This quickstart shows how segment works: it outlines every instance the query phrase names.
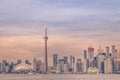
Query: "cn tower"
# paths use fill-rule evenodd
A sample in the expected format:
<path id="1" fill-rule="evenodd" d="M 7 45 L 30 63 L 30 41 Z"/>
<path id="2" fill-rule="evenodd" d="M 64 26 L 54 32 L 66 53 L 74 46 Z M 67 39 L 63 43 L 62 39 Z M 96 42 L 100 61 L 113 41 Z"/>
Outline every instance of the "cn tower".
<path id="1" fill-rule="evenodd" d="M 45 36 L 44 37 L 45 43 L 44 56 L 45 62 L 43 63 L 45 63 L 44 67 L 46 74 L 48 70 L 48 66 L 47 55 L 47 39 L 48 41 L 47 32 L 47 28 L 45 28 Z"/>

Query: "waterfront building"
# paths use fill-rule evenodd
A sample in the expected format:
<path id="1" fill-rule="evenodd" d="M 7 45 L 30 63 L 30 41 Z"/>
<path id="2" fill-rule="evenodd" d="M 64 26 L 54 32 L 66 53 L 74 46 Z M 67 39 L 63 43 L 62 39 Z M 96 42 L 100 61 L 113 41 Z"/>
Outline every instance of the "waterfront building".
<path id="1" fill-rule="evenodd" d="M 34 58 L 33 61 L 33 68 L 34 70 L 39 72 L 41 70 L 41 66 L 42 64 L 41 60 L 36 60 L 36 58 Z"/>
<path id="2" fill-rule="evenodd" d="M 83 73 L 87 73 L 87 69 L 89 68 L 89 60 L 88 59 L 84 59 L 83 62 Z"/>
<path id="3" fill-rule="evenodd" d="M 53 69 L 56 70 L 57 69 L 58 59 L 58 55 L 57 54 L 53 54 Z"/>
<path id="4" fill-rule="evenodd" d="M 9 73 L 10 71 L 10 66 L 7 65 L 6 68 L 6 73 Z"/>
<path id="5" fill-rule="evenodd" d="M 96 56 L 97 60 L 97 67 L 101 73 L 102 71 L 103 73 L 103 68 L 100 67 L 103 67 L 103 63 L 106 57 L 106 53 L 100 53 Z"/>
<path id="6" fill-rule="evenodd" d="M 13 68 L 15 65 L 12 61 L 9 66 L 9 72 L 7 73 L 11 73 L 13 69 Z"/>
<path id="7" fill-rule="evenodd" d="M 104 73 L 107 74 L 112 74 L 114 70 L 114 63 L 112 59 L 110 58 L 106 58 L 104 61 Z"/>
<path id="8" fill-rule="evenodd" d="M 64 73 L 69 73 L 69 63 L 65 63 L 67 64 L 64 64 Z"/>
<path id="9" fill-rule="evenodd" d="M 60 72 L 64 72 L 64 68 L 65 60 L 63 59 L 59 59 L 59 65 L 60 63 L 59 67 L 60 65 Z"/>
<path id="10" fill-rule="evenodd" d="M 37 61 L 35 57 L 33 60 L 33 68 L 36 72 L 37 68 Z"/>
<path id="11" fill-rule="evenodd" d="M 0 63 L 0 74 L 2 71 L 2 63 Z"/>
<path id="12" fill-rule="evenodd" d="M 77 63 L 74 63 L 73 68 L 72 74 L 73 73 L 77 73 Z"/>
<path id="13" fill-rule="evenodd" d="M 57 64 L 57 68 L 56 73 L 61 73 L 61 68 L 60 64 Z"/>
<path id="14" fill-rule="evenodd" d="M 75 66 L 76 62 L 75 64 L 75 57 L 73 57 L 73 60 L 72 69 L 73 70 L 72 73 L 76 67 Z"/>
<path id="15" fill-rule="evenodd" d="M 120 59 L 116 59 L 114 60 L 115 68 L 114 69 L 115 73 L 120 73 Z"/>
<path id="16" fill-rule="evenodd" d="M 70 71 L 72 71 L 73 65 L 73 56 L 71 54 L 70 59 Z"/>
<path id="17" fill-rule="evenodd" d="M 37 64 L 36 69 L 38 72 L 41 71 L 41 64 L 42 64 L 41 60 L 37 60 Z"/>
<path id="18" fill-rule="evenodd" d="M 77 59 L 76 68 L 76 72 L 78 73 L 82 73 L 82 63 L 81 59 Z"/>
<path id="19" fill-rule="evenodd" d="M 104 73 L 105 69 L 104 71 L 104 62 L 105 61 L 101 62 L 100 69 L 99 68 L 99 73 Z"/>
<path id="20" fill-rule="evenodd" d="M 2 73 L 6 73 L 6 67 L 7 63 L 6 60 L 3 60 L 2 63 Z"/>
<path id="21" fill-rule="evenodd" d="M 41 66 L 40 69 L 43 74 L 44 72 L 44 65 L 46 64 L 42 63 L 41 62 Z"/>
<path id="22" fill-rule="evenodd" d="M 54 71 L 52 66 L 49 66 L 48 69 L 48 73 L 55 73 L 55 71 Z"/>

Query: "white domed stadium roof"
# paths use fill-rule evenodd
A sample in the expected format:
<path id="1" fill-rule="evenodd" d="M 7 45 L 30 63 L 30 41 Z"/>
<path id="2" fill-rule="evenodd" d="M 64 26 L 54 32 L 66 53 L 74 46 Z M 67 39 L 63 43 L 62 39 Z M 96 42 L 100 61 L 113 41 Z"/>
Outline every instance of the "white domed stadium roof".
<path id="1" fill-rule="evenodd" d="M 16 65 L 13 69 L 13 71 L 17 71 L 26 70 L 32 70 L 34 68 L 30 65 L 26 64 L 20 64 Z"/>

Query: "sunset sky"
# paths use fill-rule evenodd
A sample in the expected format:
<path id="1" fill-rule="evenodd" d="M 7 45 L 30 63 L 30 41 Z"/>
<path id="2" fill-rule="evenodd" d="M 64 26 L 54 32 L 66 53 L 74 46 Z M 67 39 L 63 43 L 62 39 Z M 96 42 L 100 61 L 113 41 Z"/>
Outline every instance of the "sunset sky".
<path id="1" fill-rule="evenodd" d="M 43 59 L 44 43 L 43 36 L 44 38 L 44 31 L 45 25 L 47 26 L 48 30 L 48 38 L 49 36 L 48 45 L 48 56 L 51 61 L 52 53 L 56 53 L 61 56 L 66 55 L 73 55 L 79 57 L 82 55 L 82 50 L 86 49 L 90 46 L 94 47 L 97 51 L 97 48 L 98 50 L 100 43 L 103 49 L 107 46 L 116 45 L 118 49 L 119 48 L 120 42 L 120 0 L 0 0 L 0 60 L 4 59 L 8 60 L 25 59 L 32 59 L 35 57 L 42 59 Z"/>

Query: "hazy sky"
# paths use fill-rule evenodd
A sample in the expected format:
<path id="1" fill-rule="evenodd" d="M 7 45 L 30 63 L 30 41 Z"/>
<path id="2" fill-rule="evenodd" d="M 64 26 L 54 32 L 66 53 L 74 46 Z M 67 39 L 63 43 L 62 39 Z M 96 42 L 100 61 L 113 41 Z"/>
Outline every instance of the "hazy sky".
<path id="1" fill-rule="evenodd" d="M 114 45 L 119 46 L 120 36 L 120 0 L 0 0 L 0 59 L 5 59 L 9 60 L 18 59 L 31 59 L 35 57 L 41 58 L 42 59 L 43 58 L 44 40 L 43 40 L 45 24 L 47 25 L 48 31 L 49 40 L 48 41 L 48 56 L 51 57 L 53 53 L 57 53 L 59 55 L 74 55 L 81 56 L 81 50 L 86 49 L 90 46 L 94 47 L 97 49 L 99 48 L 99 44 L 101 44 L 103 49 L 105 46 L 109 46 Z"/>

